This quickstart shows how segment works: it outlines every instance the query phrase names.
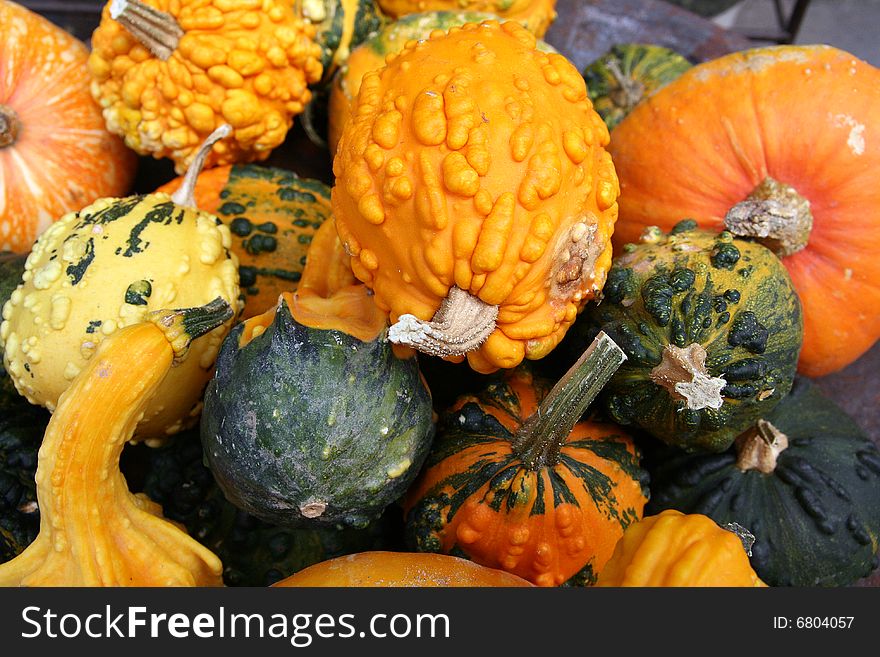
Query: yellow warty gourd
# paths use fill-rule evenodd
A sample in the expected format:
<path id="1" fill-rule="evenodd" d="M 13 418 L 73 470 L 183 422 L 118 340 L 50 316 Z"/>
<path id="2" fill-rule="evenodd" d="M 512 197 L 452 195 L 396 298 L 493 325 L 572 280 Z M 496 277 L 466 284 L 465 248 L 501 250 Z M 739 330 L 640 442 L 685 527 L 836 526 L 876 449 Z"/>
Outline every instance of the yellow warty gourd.
<path id="1" fill-rule="evenodd" d="M 312 96 L 307 86 L 322 78 L 321 49 L 314 41 L 315 27 L 294 14 L 292 0 L 114 0 L 105 6 L 101 23 L 92 36 L 92 52 L 88 64 L 93 77 L 92 92 L 102 107 L 109 130 L 124 137 L 127 145 L 141 154 L 173 158 L 179 174 L 187 167 L 204 138 L 223 122 L 234 127 L 233 138 L 215 146 L 206 166 L 262 160 L 283 141 L 295 115 L 301 113 Z"/>

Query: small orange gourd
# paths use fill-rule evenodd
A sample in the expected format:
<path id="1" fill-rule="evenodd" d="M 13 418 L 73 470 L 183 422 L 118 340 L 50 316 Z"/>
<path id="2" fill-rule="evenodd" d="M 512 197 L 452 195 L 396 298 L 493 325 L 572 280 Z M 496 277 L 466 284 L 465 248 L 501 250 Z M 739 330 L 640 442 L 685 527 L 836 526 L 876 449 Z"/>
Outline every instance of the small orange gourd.
<path id="1" fill-rule="evenodd" d="M 706 516 L 698 514 L 686 515 L 671 509 L 654 516 L 649 516 L 627 528 L 597 581 L 597 586 L 674 587 L 766 587 L 751 567 L 742 539 L 733 531 L 722 528 Z"/>
<path id="2" fill-rule="evenodd" d="M 484 567 L 462 558 L 437 554 L 375 551 L 359 553 L 329 560 L 310 566 L 275 584 L 276 587 L 530 587 L 530 582 L 504 571 Z"/>
<path id="3" fill-rule="evenodd" d="M 556 0 L 375 0 L 384 13 L 395 18 L 417 12 L 436 11 L 471 11 L 492 13 L 505 20 L 515 20 L 523 24 L 538 37 L 542 37 L 556 18 Z"/>
<path id="4" fill-rule="evenodd" d="M 87 65 L 88 51 L 84 44 L 46 19 L 13 2 L 0 0 L 0 173 L 0 251 L 27 252 L 37 236 L 62 215 L 80 209 L 101 197 L 125 195 L 135 173 L 135 157 L 116 136 L 106 130 L 99 106 L 90 95 Z"/>
<path id="5" fill-rule="evenodd" d="M 104 8 L 100 25 L 92 36 L 88 67 L 93 77 L 92 92 L 103 108 L 108 129 L 123 136 L 127 145 L 139 153 L 174 159 L 178 174 L 186 169 L 206 136 L 225 122 L 235 128 L 231 139 L 215 145 L 205 166 L 263 160 L 283 141 L 295 115 L 301 113 L 312 96 L 308 86 L 322 78 L 321 49 L 314 41 L 315 27 L 296 15 L 290 0 L 111 0 Z"/>
<path id="6" fill-rule="evenodd" d="M 538 51 L 535 37 L 518 24 L 486 21 L 431 33 L 430 39 L 410 43 L 382 69 L 365 75 L 350 121 L 345 127 L 334 162 L 336 182 L 331 199 L 339 234 L 348 251 L 355 275 L 374 290 L 376 303 L 391 315 L 390 339 L 438 356 L 461 360 L 463 356 L 480 373 L 514 367 L 525 358 L 540 359 L 557 345 L 583 305 L 601 290 L 611 258 L 610 238 L 617 212 L 618 185 L 612 161 L 604 147 L 608 140 L 607 128 L 589 102 L 583 78 L 564 56 Z"/>
<path id="7" fill-rule="evenodd" d="M 822 376 L 848 365 L 870 348 L 880 335 L 880 262 L 875 251 L 880 239 L 880 200 L 872 176 L 880 164 L 880 70 L 850 54 L 829 46 L 777 46 L 734 53 L 692 68 L 639 106 L 614 129 L 609 148 L 621 183 L 620 218 L 613 237 L 617 246 L 636 241 L 647 226 L 658 226 L 666 232 L 685 217 L 694 218 L 703 228 L 728 230 L 740 236 L 757 239 L 781 256 L 803 304 L 804 340 L 797 369 L 808 376 Z"/>
<path id="8" fill-rule="evenodd" d="M 234 314 L 228 303 L 219 298 L 204 307 L 152 313 L 146 321 L 122 329 L 108 337 L 62 397 L 48 425 L 40 451 L 36 479 L 40 516 L 40 534 L 18 557 L 0 566 L 0 586 L 222 586 L 220 559 L 163 516 L 160 507 L 145 496 L 132 494 L 119 467 L 119 458 L 149 402 L 176 361 L 183 357 L 193 340 L 229 320 Z"/>

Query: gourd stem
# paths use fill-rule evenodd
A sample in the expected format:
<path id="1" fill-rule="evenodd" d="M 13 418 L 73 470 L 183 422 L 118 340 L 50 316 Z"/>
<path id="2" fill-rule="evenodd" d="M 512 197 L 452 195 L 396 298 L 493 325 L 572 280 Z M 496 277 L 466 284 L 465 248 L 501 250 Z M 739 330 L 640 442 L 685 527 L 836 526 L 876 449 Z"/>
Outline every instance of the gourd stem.
<path id="1" fill-rule="evenodd" d="M 171 345 L 174 352 L 174 364 L 179 363 L 185 356 L 192 341 L 213 330 L 232 318 L 234 314 L 232 308 L 223 297 L 218 297 L 204 306 L 184 309 L 168 310 L 160 310 L 150 314 L 147 319 L 161 329 Z"/>
<path id="2" fill-rule="evenodd" d="M 619 89 L 622 94 L 622 99 L 618 98 L 621 94 L 611 92 L 616 105 L 621 106 L 628 112 L 632 110 L 641 100 L 644 94 L 645 89 L 643 84 L 627 76 L 623 73 L 615 59 L 611 58 L 606 62 L 606 66 L 619 85 Z"/>
<path id="3" fill-rule="evenodd" d="M 736 467 L 743 471 L 757 470 L 765 474 L 774 472 L 779 454 L 783 452 L 789 445 L 788 437 L 767 420 L 759 419 L 755 425 L 736 438 L 735 445 L 737 452 L 737 458 Z"/>
<path id="4" fill-rule="evenodd" d="M 710 377 L 705 366 L 707 352 L 699 343 L 693 343 L 684 348 L 669 344 L 664 348 L 661 362 L 650 373 L 651 380 L 668 391 L 672 398 L 685 401 L 688 410 L 701 410 L 706 408 L 719 409 L 724 401 L 721 392 L 727 383 L 723 377 Z"/>
<path id="5" fill-rule="evenodd" d="M 478 348 L 494 330 L 499 307 L 487 304 L 475 296 L 456 286 L 451 288 L 431 321 L 425 321 L 409 314 L 401 315 L 396 323 L 390 327 L 388 337 L 391 342 L 406 345 L 428 354 L 440 357 L 460 356 Z"/>
<path id="6" fill-rule="evenodd" d="M 745 200 L 733 206 L 728 212 L 724 220 L 726 229 L 738 236 L 754 238 L 758 242 L 770 249 L 780 257 L 791 255 L 803 249 L 808 244 L 813 222 L 809 201 L 801 195 L 791 186 L 767 177 L 753 190 Z"/>
<path id="7" fill-rule="evenodd" d="M 146 4 L 140 0 L 112 0 L 109 9 L 110 17 L 124 26 L 126 30 L 154 55 L 163 61 L 167 61 L 176 48 L 184 32 L 174 17 Z"/>
<path id="8" fill-rule="evenodd" d="M 197 180 L 214 143 L 228 136 L 232 131 L 232 127 L 228 124 L 223 124 L 208 136 L 194 157 L 187 170 L 181 185 L 171 196 L 172 203 L 186 207 L 197 207 L 194 196 Z"/>
<path id="9" fill-rule="evenodd" d="M 0 148 L 2 148 L 13 145 L 17 140 L 22 130 L 22 124 L 16 112 L 9 106 L 0 103 Z"/>
<path id="10" fill-rule="evenodd" d="M 605 385 L 626 359 L 624 352 L 607 334 L 601 331 L 578 360 L 557 383 L 542 401 L 536 412 L 524 421 L 512 441 L 513 449 L 528 468 L 534 470 L 555 464 L 558 460 L 560 451 L 574 426 Z"/>

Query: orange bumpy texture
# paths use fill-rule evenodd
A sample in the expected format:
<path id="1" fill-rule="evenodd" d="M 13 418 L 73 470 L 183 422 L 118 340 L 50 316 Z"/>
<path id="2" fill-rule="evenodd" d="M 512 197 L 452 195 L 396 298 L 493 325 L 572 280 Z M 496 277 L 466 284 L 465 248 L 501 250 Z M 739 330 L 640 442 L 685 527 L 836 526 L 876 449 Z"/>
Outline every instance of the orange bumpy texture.
<path id="1" fill-rule="evenodd" d="M 430 11 L 476 11 L 493 13 L 504 19 L 516 20 L 522 23 L 539 38 L 543 36 L 556 17 L 556 0 L 376 0 L 383 12 L 395 18 L 412 13 Z"/>
<path id="2" fill-rule="evenodd" d="M 405 312 L 429 321 L 453 285 L 500 309 L 495 329 L 481 347 L 466 354 L 473 369 L 483 372 L 513 367 L 525 358 L 540 359 L 557 345 L 583 305 L 602 289 L 611 258 L 610 238 L 617 215 L 618 180 L 607 150 L 608 130 L 588 100 L 584 79 L 565 57 L 536 50 L 536 38 L 518 24 L 488 21 L 432 33 L 428 40 L 410 42 L 400 54 L 390 57 L 386 67 L 366 75 L 333 163 L 337 182 L 331 197 L 339 234 L 352 258 L 353 273 L 374 290 L 376 303 L 395 320 Z"/>
<path id="3" fill-rule="evenodd" d="M 290 0 L 144 0 L 149 5 L 173 16 L 184 33 L 167 62 L 157 58 L 118 22 L 110 18 L 109 2 L 93 35 L 89 69 L 93 77 L 92 92 L 103 108 L 109 130 L 124 136 L 127 145 L 142 154 L 173 158 L 178 174 L 183 172 L 206 137 L 224 122 L 235 128 L 232 137 L 215 144 L 206 166 L 264 160 L 283 141 L 295 115 L 300 113 L 312 97 L 307 85 L 321 79 L 320 47 L 314 42 L 315 28 L 295 15 Z"/>
<path id="4" fill-rule="evenodd" d="M 685 515 L 675 510 L 666 510 L 657 515 L 648 517 L 628 527 L 598 579 L 597 586 L 629 587 L 766 587 L 751 567 L 748 557 L 740 538 L 732 532 L 722 528 L 706 516 L 698 514 Z"/>

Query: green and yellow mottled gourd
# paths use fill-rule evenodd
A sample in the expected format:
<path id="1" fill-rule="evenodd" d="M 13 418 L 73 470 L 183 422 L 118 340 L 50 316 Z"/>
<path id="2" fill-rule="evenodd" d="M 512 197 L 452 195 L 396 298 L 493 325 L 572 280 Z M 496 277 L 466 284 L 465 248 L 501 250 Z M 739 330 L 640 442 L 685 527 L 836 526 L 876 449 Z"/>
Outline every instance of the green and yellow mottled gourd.
<path id="1" fill-rule="evenodd" d="M 194 192 L 195 203 L 201 210 L 215 214 L 230 228 L 232 241 L 230 249 L 238 258 L 240 285 L 245 305 L 240 317 L 244 320 L 267 311 L 277 303 L 280 294 L 296 288 L 305 266 L 307 252 L 316 231 L 330 215 L 330 188 L 320 181 L 301 178 L 291 171 L 255 165 L 233 165 L 208 169 L 199 175 Z M 182 177 L 160 187 L 157 192 L 173 193 L 181 185 Z"/>
<path id="2" fill-rule="evenodd" d="M 39 238 L 27 260 L 21 283 L 4 306 L 0 337 L 4 345 L 4 362 L 20 393 L 31 402 L 54 410 L 60 397 L 89 362 L 101 342 L 121 328 L 144 321 L 151 311 L 172 306 L 200 306 L 219 296 L 239 310 L 238 260 L 231 251 L 231 231 L 214 215 L 198 210 L 184 192 L 192 187 L 188 185 L 173 197 L 163 193 L 100 200 L 76 213 L 65 215 Z M 159 439 L 198 421 L 202 392 L 210 376 L 220 344 L 232 321 L 197 343 L 163 381 L 159 392 L 149 403 L 137 432 L 138 439 Z M 197 159 L 191 169 L 193 184 L 202 162 Z M 217 140 L 226 133 L 220 130 L 211 138 Z M 210 149 L 211 139 L 207 140 L 201 154 Z"/>
<path id="3" fill-rule="evenodd" d="M 0 567 L 0 586 L 221 586 L 222 564 L 218 558 L 177 526 L 163 518 L 160 507 L 146 497 L 132 494 L 118 465 L 121 453 L 153 395 L 158 392 L 174 363 L 184 359 L 192 341 L 233 318 L 229 304 L 218 298 L 203 307 L 151 313 L 141 322 L 118 331 L 107 339 L 65 392 L 45 431 L 36 474 L 37 497 L 41 513 L 39 536 L 20 555 Z"/>
<path id="4" fill-rule="evenodd" d="M 589 65 L 584 71 L 589 96 L 596 110 L 611 130 L 640 102 L 669 82 L 677 78 L 692 66 L 688 60 L 670 49 L 655 44 L 616 44 L 604 55 Z"/>
<path id="5" fill-rule="evenodd" d="M 336 71 L 345 64 L 353 50 L 377 32 L 388 19 L 384 16 L 374 0 L 296 0 L 303 18 L 315 26 L 316 32 L 315 40 L 322 48 L 322 63 L 324 71 L 321 85 L 329 81 Z"/>
<path id="6" fill-rule="evenodd" d="M 723 451 L 762 414 L 770 411 L 787 394 L 792 384 L 804 332 L 800 302 L 783 264 L 769 249 L 726 232 L 716 233 L 697 230 L 695 222 L 689 220 L 678 223 L 667 235 L 657 229 L 647 232 L 640 244 L 630 246 L 614 259 L 600 304 L 589 307 L 576 324 L 569 345 L 578 354 L 594 332 L 605 331 L 624 349 L 628 358 L 603 392 L 605 407 L 616 422 L 642 428 L 661 440 L 690 450 Z"/>

